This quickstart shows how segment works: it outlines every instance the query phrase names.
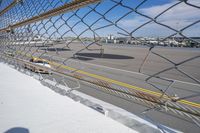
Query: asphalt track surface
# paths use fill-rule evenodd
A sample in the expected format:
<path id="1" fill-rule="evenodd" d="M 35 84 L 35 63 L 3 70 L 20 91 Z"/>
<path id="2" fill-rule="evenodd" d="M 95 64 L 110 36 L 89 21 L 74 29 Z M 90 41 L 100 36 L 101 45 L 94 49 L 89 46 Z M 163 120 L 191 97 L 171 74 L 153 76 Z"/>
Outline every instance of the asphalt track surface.
<path id="1" fill-rule="evenodd" d="M 150 75 L 160 71 L 173 65 L 165 60 L 155 55 L 150 54 L 142 69 L 142 74 L 138 73 L 141 64 L 144 58 L 148 51 L 148 47 L 119 46 L 121 45 L 103 45 L 104 51 L 103 58 L 99 53 L 99 51 L 91 51 L 85 50 L 78 54 L 76 59 L 72 56 L 78 51 L 83 48 L 79 43 L 75 43 L 70 45 L 70 49 L 65 47 L 65 44 L 59 44 L 52 47 L 27 47 L 24 49 L 23 45 L 18 51 L 26 52 L 34 56 L 38 56 L 42 54 L 42 58 L 50 59 L 54 62 L 60 63 L 73 68 L 76 70 L 82 70 L 82 71 L 101 76 L 142 88 L 154 91 L 159 93 L 161 92 L 144 81 L 148 77 L 143 74 L 145 74 Z M 185 98 L 185 100 L 191 101 L 197 103 L 200 101 L 200 96 L 189 97 L 193 95 L 200 94 L 200 85 L 190 78 L 174 69 L 163 73 L 162 72 L 159 76 L 175 80 L 175 82 L 172 86 L 172 88 L 167 90 L 167 92 L 170 96 L 176 94 L 178 97 Z M 152 50 L 157 53 L 158 53 L 176 63 L 180 62 L 195 56 L 200 56 L 200 49 L 176 48 L 163 48 L 159 47 Z M 182 64 L 179 68 L 193 77 L 199 80 L 200 78 L 200 57 Z M 160 89 L 165 90 L 166 86 L 171 83 L 166 81 L 152 78 L 149 82 L 156 84 Z M 98 49 L 98 46 L 94 46 L 93 49 Z M 38 49 L 37 52 L 34 50 Z"/>
<path id="2" fill-rule="evenodd" d="M 100 55 L 98 50 L 91 50 L 93 51 L 84 50 L 77 54 L 78 60 L 89 63 L 94 64 L 101 65 L 128 71 L 134 72 L 138 72 L 140 66 L 146 55 L 148 51 L 148 47 L 139 47 L 127 45 L 118 45 L 111 44 L 107 45 L 103 45 L 104 53 L 103 57 Z M 33 46 L 35 45 L 23 47 L 16 46 L 16 48 L 26 52 L 33 53 L 37 48 L 38 52 L 42 53 L 45 55 L 55 55 L 56 57 L 60 57 L 64 59 L 72 58 L 75 53 L 83 48 L 82 44 L 78 43 L 71 43 L 69 48 L 64 44 L 57 44 L 51 47 L 46 47 L 39 44 L 34 44 L 38 47 Z M 200 56 L 200 48 L 181 48 L 159 47 L 155 47 L 152 51 L 165 57 L 176 63 L 178 63 L 185 60 L 195 56 Z M 143 69 L 142 67 L 141 72 L 150 75 L 160 71 L 166 68 L 173 66 L 171 63 L 165 60 L 160 57 L 153 54 L 150 55 L 145 63 Z M 196 58 L 196 59 L 186 62 L 178 67 L 197 79 L 200 79 L 200 74 L 199 70 L 200 62 L 200 58 Z M 180 73 L 175 70 L 171 70 L 160 75 L 160 76 L 193 83 L 197 83 L 186 76 Z M 89 49 L 99 49 L 99 46 L 94 45 Z"/>
<path id="3" fill-rule="evenodd" d="M 99 51 L 91 51 L 85 50 L 78 54 L 77 58 L 73 60 L 73 54 L 79 50 L 83 48 L 79 43 L 75 43 L 70 45 L 70 49 L 64 46 L 66 44 L 59 44 L 55 46 L 47 48 L 48 47 L 39 47 L 29 46 L 31 47 L 16 46 L 16 50 L 29 53 L 33 53 L 33 56 L 37 56 L 46 51 L 46 53 L 42 57 L 47 59 L 51 57 L 54 62 L 61 63 L 65 60 L 64 64 L 73 68 L 92 74 L 99 75 L 105 78 L 114 80 L 134 86 L 141 88 L 145 88 L 154 92 L 160 93 L 160 91 L 151 86 L 145 82 L 146 76 L 138 73 L 139 68 L 144 58 L 148 51 L 148 47 L 139 47 L 116 45 L 103 45 L 104 51 L 104 56 L 102 57 L 99 53 Z M 176 80 L 175 84 L 166 92 L 171 95 L 175 94 L 180 97 L 186 97 L 185 101 L 186 100 L 192 103 L 188 105 L 190 106 L 195 105 L 199 110 L 199 106 L 200 96 L 196 94 L 200 94 L 200 86 L 192 80 L 186 76 L 174 70 L 161 74 L 160 76 Z M 129 101 L 125 99 L 108 94 L 100 89 L 89 86 L 91 85 L 82 84 L 80 91 L 123 108 L 138 115 L 148 107 L 141 105 L 134 101 Z M 198 132 L 200 129 L 189 120 L 180 117 L 173 114 L 162 113 L 158 111 L 151 111 L 147 113 L 154 120 L 158 122 L 180 130 L 186 132 Z M 158 48 L 154 48 L 153 51 L 162 55 L 177 63 L 192 57 L 200 55 L 200 49 L 176 48 L 164 48 L 160 47 Z M 150 54 L 149 58 L 142 69 L 142 72 L 146 74 L 152 74 L 157 72 L 165 68 L 172 66 L 172 64 L 164 60 L 157 56 Z M 200 60 L 198 57 L 197 59 L 187 62 L 180 66 L 182 70 L 183 70 L 199 80 L 200 78 Z M 168 82 L 156 79 L 153 79 L 152 82 L 164 89 L 169 83 Z M 94 46 L 93 49 L 99 48 L 98 46 Z M 193 95 L 197 95 L 198 96 L 189 97 Z M 38 50 L 36 53 L 36 48 Z"/>

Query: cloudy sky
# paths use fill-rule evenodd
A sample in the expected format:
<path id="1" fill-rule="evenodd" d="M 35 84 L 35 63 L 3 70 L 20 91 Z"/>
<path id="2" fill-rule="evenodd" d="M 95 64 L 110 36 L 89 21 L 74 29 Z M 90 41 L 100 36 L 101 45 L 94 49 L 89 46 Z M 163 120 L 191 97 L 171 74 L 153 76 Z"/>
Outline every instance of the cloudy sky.
<path id="1" fill-rule="evenodd" d="M 179 3 L 181 4 L 178 4 L 174 7 L 170 9 L 166 12 L 157 18 L 157 21 L 169 26 L 175 29 L 181 30 L 183 28 L 191 24 L 196 21 L 200 20 L 200 9 L 189 6 L 188 5 L 184 3 Z M 165 10 L 173 5 L 174 5 L 180 1 L 177 0 L 170 0 L 172 1 L 168 1 L 168 3 L 159 4 L 159 5 L 155 3 L 155 5 L 148 6 L 140 9 L 139 11 L 144 14 L 153 18 L 155 17 Z M 152 22 L 152 23 L 149 24 L 143 27 L 144 31 L 140 30 L 139 29 L 137 33 L 135 33 L 140 35 L 155 36 L 159 35 L 164 36 L 168 34 L 173 33 L 173 31 L 169 30 L 166 28 Z M 150 20 L 140 16 L 136 16 L 133 18 L 124 19 L 124 20 L 120 22 L 120 24 L 127 28 L 131 29 L 136 27 Z M 183 31 L 185 32 L 182 32 L 186 35 L 191 36 L 200 36 L 200 23 L 198 23 Z M 200 1 L 198 0 L 189 0 L 188 2 L 195 5 L 200 6 Z M 167 0 L 165 0 L 166 3 Z"/>
<path id="2" fill-rule="evenodd" d="M 109 34 L 113 34 L 116 36 L 122 36 L 118 33 L 128 34 L 126 32 L 130 33 L 134 36 L 145 36 L 154 37 L 159 36 L 164 37 L 169 35 L 175 33 L 174 31 L 169 29 L 165 27 L 152 22 L 132 33 L 133 30 L 139 26 L 149 21 L 150 19 L 142 16 L 134 12 L 130 13 L 121 19 L 120 18 L 133 9 L 135 9 L 143 0 L 122 0 L 122 6 L 117 4 L 120 0 L 105 0 L 95 8 L 96 12 L 92 12 L 84 18 L 82 17 L 86 14 L 92 9 L 86 7 L 78 11 L 77 15 L 83 19 L 83 21 L 89 25 L 91 25 L 97 20 L 102 17 L 103 13 L 107 20 L 101 19 L 95 23 L 92 27 L 98 35 L 102 36 L 106 36 Z M 149 17 L 154 18 L 162 12 L 171 6 L 176 5 L 170 9 L 160 16 L 155 19 L 159 22 L 177 30 L 180 30 L 189 25 L 199 20 L 200 20 L 200 9 L 186 4 L 177 0 L 148 0 L 138 8 L 138 12 L 139 12 Z M 192 37 L 200 37 L 200 22 L 182 31 L 184 35 Z M 88 28 L 84 23 L 78 23 L 73 29 L 77 34 L 81 34 L 84 30 Z M 75 16 L 70 19 L 69 24 L 72 25 L 81 20 Z M 195 5 L 200 7 L 200 0 L 188 0 L 188 3 Z M 115 22 L 120 27 L 118 28 L 115 26 L 110 26 L 105 28 L 103 27 L 112 24 L 108 21 Z M 92 32 L 88 30 L 81 35 L 83 36 L 91 36 Z M 64 16 L 67 18 L 70 16 L 70 12 Z M 120 28 L 126 29 L 124 31 L 120 29 Z M 70 35 L 74 33 L 69 32 Z M 62 35 L 62 30 L 60 30 L 60 31 Z M 112 8 L 112 10 L 108 9 Z M 90 6 L 93 7 L 95 6 Z"/>
<path id="3" fill-rule="evenodd" d="M 123 36 L 118 33 L 126 34 L 130 34 L 133 36 L 144 36 L 155 37 L 159 36 L 163 37 L 168 36 L 176 32 L 154 22 L 149 23 L 141 28 L 133 32 L 138 27 L 151 20 L 149 18 L 142 16 L 135 12 L 131 11 L 131 9 L 135 9 L 143 0 L 101 0 L 103 1 L 98 6 L 92 5 L 85 7 L 77 11 L 75 16 L 73 11 L 62 15 L 62 19 L 58 16 L 52 18 L 50 23 L 48 19 L 43 21 L 43 26 L 44 28 L 39 28 L 40 34 L 44 34 L 56 36 L 76 36 L 81 34 L 81 37 L 89 36 L 93 36 L 93 32 L 87 28 L 89 26 L 100 36 L 107 36 L 108 34 L 112 34 L 116 36 Z M 180 30 L 191 24 L 195 22 L 200 21 L 200 0 L 188 0 L 188 4 L 189 3 L 197 7 L 194 7 L 184 3 L 179 0 L 146 0 L 142 5 L 137 8 L 138 12 L 152 18 L 156 17 L 156 21 L 162 24 L 169 26 L 174 29 Z M 23 5 L 24 7 L 20 5 L 16 6 L 11 13 L 12 15 L 5 15 L 1 17 L 11 17 L 10 22 L 14 23 L 21 18 L 26 18 L 27 16 L 36 15 L 43 12 L 54 8 L 63 4 L 63 2 L 67 2 L 70 0 L 26 0 Z M 184 35 L 192 37 L 200 37 L 200 22 L 199 22 L 182 31 Z M 33 31 L 38 31 L 36 24 L 42 27 L 41 22 L 31 25 Z M 2 6 L 10 2 L 6 0 L 3 0 Z M 164 11 L 169 8 L 170 9 L 158 17 L 160 13 Z M 116 23 L 118 27 L 114 26 L 113 23 Z M 121 1 L 122 5 L 118 4 Z M 170 8 L 174 5 L 176 5 L 172 8 Z M 31 7 L 31 13 L 29 12 Z M 103 16 L 106 18 L 104 20 Z M 95 8 L 95 10 L 91 11 Z"/>

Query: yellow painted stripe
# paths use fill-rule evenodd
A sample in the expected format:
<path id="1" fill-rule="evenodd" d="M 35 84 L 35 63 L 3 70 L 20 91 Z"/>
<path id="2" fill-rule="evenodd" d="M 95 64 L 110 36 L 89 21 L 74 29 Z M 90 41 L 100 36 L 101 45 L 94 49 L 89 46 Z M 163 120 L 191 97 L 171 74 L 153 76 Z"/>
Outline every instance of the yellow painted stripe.
<path id="1" fill-rule="evenodd" d="M 192 102 L 185 100 L 179 100 L 181 101 L 177 101 L 180 103 L 192 106 L 198 108 L 200 108 L 200 104 L 193 102 Z"/>
<path id="2" fill-rule="evenodd" d="M 80 70 L 78 70 L 76 69 L 62 64 L 51 61 L 47 61 L 51 64 L 56 66 L 60 66 L 60 67 L 68 70 L 73 71 L 77 70 L 76 72 L 82 74 L 83 74 L 90 77 L 102 80 L 118 85 L 126 88 L 133 89 L 139 91 L 141 91 L 155 96 L 159 96 L 158 97 L 162 95 L 161 93 L 157 92 L 142 88 L 135 86 L 122 82 L 115 80 L 109 78 L 94 74 L 90 73 Z M 200 104 L 198 103 L 192 102 L 185 100 L 181 100 L 177 102 L 188 105 L 193 107 L 200 108 Z M 35 57 L 30 55 L 31 54 L 26 54 L 27 57 Z M 165 98 L 169 100 L 169 99 L 165 94 L 164 97 Z M 23 53 L 18 51 L 18 53 L 22 54 Z M 37 56 L 36 58 L 38 58 Z"/>
<path id="3" fill-rule="evenodd" d="M 140 91 L 150 94 L 154 95 L 159 97 L 159 96 L 163 95 L 161 93 L 157 92 L 142 88 L 135 86 L 122 82 L 108 78 L 94 74 L 89 73 L 84 71 L 78 70 L 77 72 L 91 77 L 102 80 L 118 85 L 124 87 L 132 89 L 139 91 Z M 177 102 L 185 104 L 195 107 L 200 108 L 200 104 L 192 102 L 185 100 L 181 100 Z M 169 99 L 167 96 L 164 96 L 164 98 Z"/>

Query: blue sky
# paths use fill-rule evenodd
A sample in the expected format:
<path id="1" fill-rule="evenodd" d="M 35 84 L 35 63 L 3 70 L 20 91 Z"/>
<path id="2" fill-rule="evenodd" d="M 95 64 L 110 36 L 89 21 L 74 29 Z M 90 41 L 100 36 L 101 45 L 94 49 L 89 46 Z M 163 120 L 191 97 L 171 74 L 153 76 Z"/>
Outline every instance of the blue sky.
<path id="1" fill-rule="evenodd" d="M 124 7 L 135 8 L 140 4 L 142 0 L 122 0 L 122 6 L 115 3 L 121 0 L 105 0 L 101 2 L 96 8 L 95 5 L 90 5 L 89 7 L 85 7 L 77 11 L 77 15 L 72 15 L 75 13 L 71 12 L 67 13 L 62 16 L 63 19 L 57 19 L 61 16 L 52 17 L 51 20 L 55 25 L 54 25 L 48 20 L 44 20 L 43 23 L 48 32 L 40 26 L 36 29 L 37 26 L 33 26 L 36 24 L 32 24 L 33 28 L 33 31 L 38 32 L 42 34 L 46 33 L 46 35 L 59 36 L 61 35 L 66 36 L 75 36 L 80 34 L 85 30 L 84 34 L 81 35 L 81 37 L 93 36 L 93 32 L 89 30 L 85 31 L 89 27 L 87 25 L 91 26 L 95 21 L 99 19 L 91 28 L 91 29 L 95 30 L 95 35 L 103 36 L 107 36 L 108 34 L 112 34 L 116 36 L 123 36 L 119 33 L 125 34 L 130 33 L 139 26 L 148 21 L 148 19 L 137 14 L 133 12 L 124 17 L 119 21 L 119 18 L 123 16 L 132 10 Z M 199 9 L 189 6 L 183 3 L 181 3 L 164 14 L 157 19 L 161 23 L 171 26 L 171 27 L 179 30 L 192 23 L 200 19 Z M 53 7 L 57 7 L 69 1 L 67 0 L 26 0 L 23 6 L 19 5 L 14 8 L 9 14 L 18 14 L 13 16 L 5 15 L 3 17 L 12 17 L 12 20 L 16 20 L 15 22 L 21 18 L 25 18 L 29 16 L 35 15 L 44 11 L 52 9 Z M 138 8 L 138 11 L 143 14 L 147 15 L 153 18 L 154 17 L 169 7 L 180 1 L 177 0 L 147 0 L 143 5 Z M 175 32 L 164 27 L 154 23 L 151 23 L 131 34 L 133 36 L 147 36 L 151 37 L 162 36 L 167 36 Z M 185 30 L 183 33 L 188 36 L 200 36 L 200 25 L 199 23 Z M 199 0 L 189 0 L 190 3 L 200 6 Z M 114 23 L 112 22 L 117 22 L 118 29 L 116 26 L 111 26 L 104 28 L 102 27 L 109 25 Z M 8 0 L 3 0 L 2 6 L 4 6 L 11 1 Z M 87 15 L 86 14 L 95 7 L 96 13 L 93 11 Z M 110 8 L 114 7 L 111 11 L 107 12 Z M 105 19 L 101 18 L 105 13 Z M 80 18 L 82 18 L 84 22 L 80 22 Z M 74 27 L 72 26 L 76 25 L 71 31 L 70 27 Z M 65 25 L 66 21 L 69 26 Z M 57 28 L 59 32 L 55 32 Z M 124 31 L 119 28 L 125 29 Z M 84 18 L 82 16 L 86 15 Z M 51 5 L 48 3 L 51 2 Z M 36 23 L 40 24 L 41 22 Z M 9 21 L 13 23 L 13 21 Z"/>

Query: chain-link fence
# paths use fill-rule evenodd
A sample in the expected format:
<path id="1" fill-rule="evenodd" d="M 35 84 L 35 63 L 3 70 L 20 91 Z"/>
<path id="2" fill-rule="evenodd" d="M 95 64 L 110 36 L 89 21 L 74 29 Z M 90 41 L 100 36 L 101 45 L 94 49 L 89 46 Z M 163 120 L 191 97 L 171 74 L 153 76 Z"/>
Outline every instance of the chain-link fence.
<path id="1" fill-rule="evenodd" d="M 0 37 L 1 59 L 23 69 L 26 72 L 30 72 L 39 74 L 43 80 L 53 80 L 58 84 L 62 84 L 74 89 L 83 89 L 84 83 L 88 84 L 92 88 L 97 88 L 102 91 L 142 105 L 146 107 L 141 113 L 145 115 L 152 111 L 158 111 L 172 114 L 190 121 L 196 125 L 198 130 L 200 126 L 200 102 L 200 80 L 200 51 L 198 47 L 200 47 L 200 2 L 197 0 L 107 0 L 102 1 L 97 0 L 14 0 L 2 0 L 0 3 Z"/>

